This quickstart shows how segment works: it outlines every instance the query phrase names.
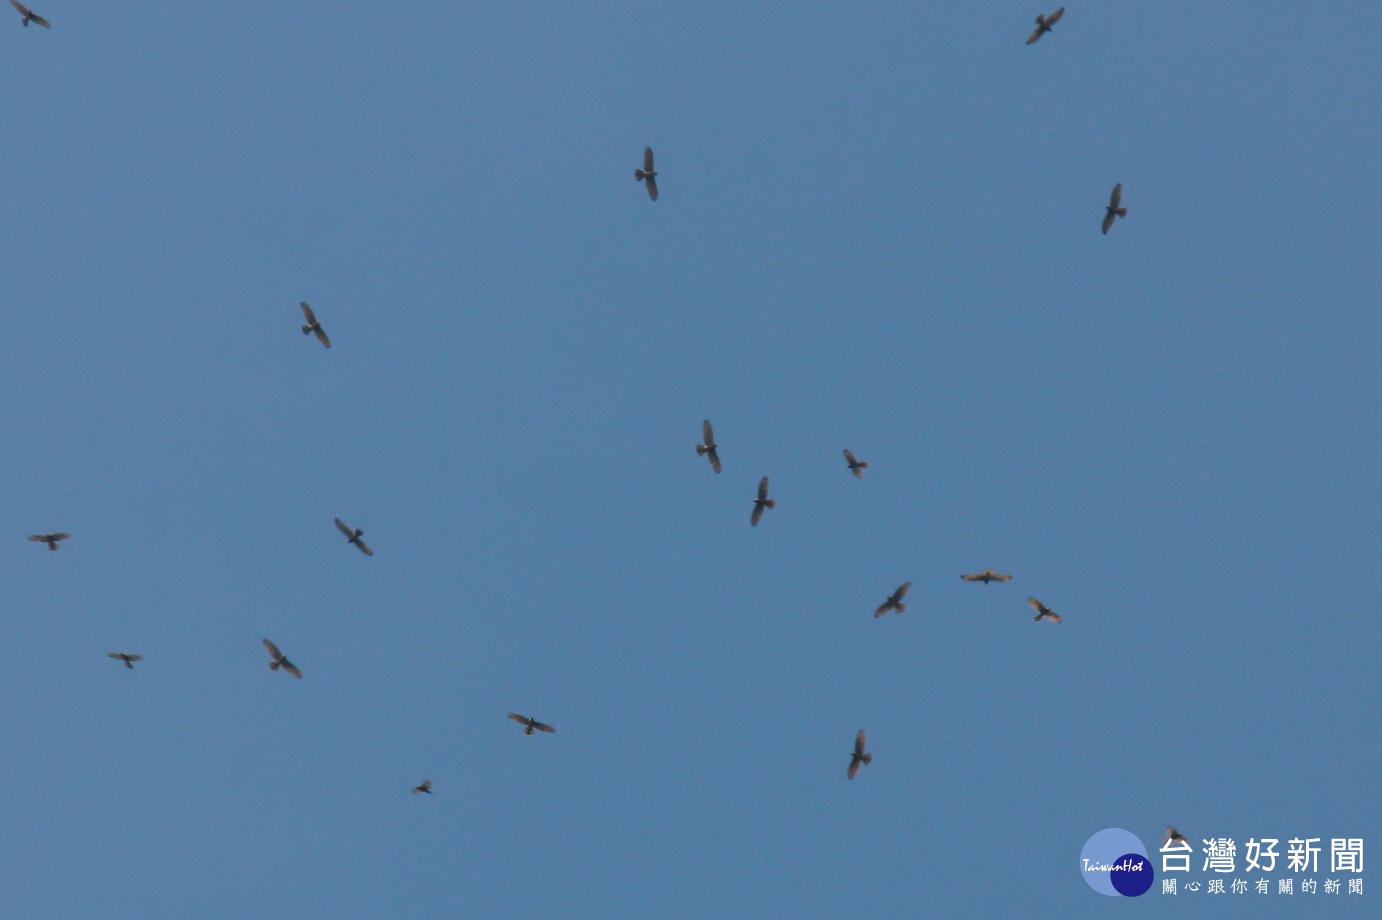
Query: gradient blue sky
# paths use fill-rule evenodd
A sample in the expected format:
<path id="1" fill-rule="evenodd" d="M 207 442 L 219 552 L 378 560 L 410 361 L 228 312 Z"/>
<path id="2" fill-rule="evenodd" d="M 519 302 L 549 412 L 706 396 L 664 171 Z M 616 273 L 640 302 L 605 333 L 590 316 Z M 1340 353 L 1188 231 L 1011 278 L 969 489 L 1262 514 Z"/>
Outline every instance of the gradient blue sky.
<path id="1" fill-rule="evenodd" d="M 88 5 L 42 0 L 51 31 L 0 14 L 4 85 L 3 409 L 5 648 L 0 680 L 0 902 L 10 918 L 289 917 L 677 918 L 826 917 L 1363 917 L 1378 894 L 1103 899 L 1080 881 L 1076 859 L 1095 830 L 1123 826 L 1154 847 L 1166 823 L 1200 837 L 1361 837 L 1382 858 L 1377 605 L 1379 414 L 1382 7 L 1368 3 L 1072 3 L 1054 32 L 1027 48 L 1036 3 L 284 3 Z M 646 144 L 656 148 L 662 199 L 652 204 L 631 176 Z M 725 468 L 717 477 L 693 451 L 703 417 L 714 420 Z M 298 300 L 311 302 L 335 342 L 330 352 L 299 333 Z M 875 621 L 872 609 L 903 580 L 913 582 L 907 613 Z M 1115 181 L 1131 214 L 1104 237 L 1098 224 Z M 303 668 L 303 681 L 267 670 L 266 635 Z M 853 783 L 843 774 L 860 727 L 876 757 Z M 765 474 L 780 505 L 750 529 L 751 497 Z M 364 530 L 377 555 L 363 558 L 331 526 L 337 516 Z M 957 575 L 991 566 L 1015 575 L 1008 585 L 966 585 Z M 523 737 L 509 710 L 551 721 L 557 734 Z M 1064 624 L 1032 623 L 1028 594 L 1062 612 Z M 24 538 L 51 529 L 74 534 L 56 554 Z M 844 469 L 844 447 L 872 464 L 861 482 Z M 104 656 L 115 649 L 146 655 L 133 673 Z"/>

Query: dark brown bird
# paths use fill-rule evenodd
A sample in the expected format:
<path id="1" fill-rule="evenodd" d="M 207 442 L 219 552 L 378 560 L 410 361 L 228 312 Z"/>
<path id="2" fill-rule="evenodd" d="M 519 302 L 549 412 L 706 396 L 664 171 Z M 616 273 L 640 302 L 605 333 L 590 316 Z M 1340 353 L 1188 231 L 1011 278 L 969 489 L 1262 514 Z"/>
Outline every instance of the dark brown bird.
<path id="1" fill-rule="evenodd" d="M 1117 218 L 1127 216 L 1127 208 L 1121 206 L 1121 183 L 1117 183 L 1113 188 L 1102 224 L 1102 233 L 1107 234 Z"/>
<path id="2" fill-rule="evenodd" d="M 551 726 L 540 722 L 534 719 L 511 712 L 508 715 L 509 718 L 525 726 L 524 734 L 528 735 L 532 735 L 535 730 L 551 733 L 555 733 L 555 729 Z"/>
<path id="3" fill-rule="evenodd" d="M 299 669 L 285 656 L 281 652 L 273 642 L 267 639 L 262 639 L 263 643 L 273 659 L 269 665 L 270 669 L 276 671 L 281 667 L 284 671 L 300 679 L 302 675 Z"/>
<path id="4" fill-rule="evenodd" d="M 373 556 L 373 551 L 361 538 L 364 532 L 362 529 L 352 529 L 340 519 L 338 518 L 334 520 L 335 525 L 341 532 L 347 536 L 349 543 L 356 545 L 359 550 L 364 554 L 368 556 Z"/>
<path id="5" fill-rule="evenodd" d="M 423 793 L 427 794 L 431 794 L 432 780 L 424 780 L 422 783 L 412 789 L 412 794 L 419 794 Z"/>
<path id="6" fill-rule="evenodd" d="M 757 526 L 765 509 L 771 509 L 775 507 L 775 500 L 768 498 L 769 478 L 765 476 L 761 480 L 758 489 L 757 497 L 754 501 L 754 508 L 751 518 L 751 526 Z"/>
<path id="7" fill-rule="evenodd" d="M 861 765 L 869 765 L 872 760 L 872 754 L 865 752 L 866 734 L 864 730 L 860 730 L 857 734 L 851 761 L 847 773 L 848 779 L 852 780 L 857 774 Z"/>
<path id="8" fill-rule="evenodd" d="M 1040 621 L 1043 619 L 1049 619 L 1056 623 L 1062 622 L 1061 617 L 1034 597 L 1029 597 L 1027 600 L 1030 606 L 1037 612 L 1033 620 Z"/>
<path id="9" fill-rule="evenodd" d="M 119 652 L 110 652 L 107 657 L 122 661 L 127 669 L 133 669 L 133 662 L 142 661 L 142 655 L 136 654 L 130 654 Z"/>
<path id="10" fill-rule="evenodd" d="M 1046 33 L 1050 31 L 1052 26 L 1061 18 L 1064 12 L 1064 6 L 1049 16 L 1045 16 L 1038 14 L 1035 21 L 1038 27 L 1027 40 L 1025 44 L 1029 45 L 1036 42 Z"/>
<path id="11" fill-rule="evenodd" d="M 869 464 L 866 462 L 857 460 L 852 451 L 845 449 L 843 453 L 848 465 L 849 469 L 856 478 L 862 478 L 863 470 L 867 468 Z"/>
<path id="12" fill-rule="evenodd" d="M 964 580 L 971 582 L 982 582 L 987 584 L 993 581 L 1005 582 L 1011 580 L 1012 576 L 1007 574 L 1001 574 L 990 568 L 978 573 L 961 575 L 960 577 Z"/>
<path id="13" fill-rule="evenodd" d="M 46 28 L 51 28 L 50 24 L 47 20 L 31 11 L 16 0 L 10 0 L 12 5 L 23 17 L 22 24 L 26 27 L 31 22 Z"/>
<path id="14" fill-rule="evenodd" d="M 656 201 L 658 197 L 658 190 L 656 182 L 657 173 L 654 168 L 654 154 L 651 147 L 645 147 L 644 158 L 644 165 L 642 169 L 636 169 L 634 173 L 636 180 L 644 181 L 651 200 Z"/>
<path id="15" fill-rule="evenodd" d="M 1168 826 L 1166 829 L 1165 838 L 1163 842 L 1163 848 L 1170 844 L 1176 843 L 1191 846 L 1190 842 L 1173 826 Z"/>
<path id="16" fill-rule="evenodd" d="M 320 322 L 316 317 L 311 307 L 305 302 L 299 302 L 306 324 L 301 327 L 304 335 L 314 333 L 319 341 L 327 348 L 331 348 L 331 343 Z"/>
<path id="17" fill-rule="evenodd" d="M 28 537 L 30 541 L 35 542 L 46 543 L 50 551 L 55 551 L 59 549 L 58 543 L 70 537 L 70 533 L 52 533 L 48 534 L 35 534 Z"/>
<path id="18" fill-rule="evenodd" d="M 903 584 L 878 607 L 875 612 L 875 618 L 880 617 L 891 611 L 895 611 L 899 614 L 906 610 L 906 604 L 902 601 L 910 587 L 910 581 Z"/>
<path id="19" fill-rule="evenodd" d="M 720 473 L 722 468 L 715 441 L 712 426 L 710 420 L 703 420 L 703 443 L 696 446 L 697 455 L 707 456 L 714 472 Z"/>

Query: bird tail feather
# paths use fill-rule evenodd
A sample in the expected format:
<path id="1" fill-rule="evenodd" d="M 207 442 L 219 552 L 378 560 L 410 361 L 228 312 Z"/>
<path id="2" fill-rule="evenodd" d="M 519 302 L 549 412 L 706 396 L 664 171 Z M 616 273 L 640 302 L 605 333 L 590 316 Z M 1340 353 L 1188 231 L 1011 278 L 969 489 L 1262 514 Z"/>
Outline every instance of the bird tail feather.
<path id="1" fill-rule="evenodd" d="M 277 671 L 282 663 L 276 660 L 269 663 L 270 670 Z"/>

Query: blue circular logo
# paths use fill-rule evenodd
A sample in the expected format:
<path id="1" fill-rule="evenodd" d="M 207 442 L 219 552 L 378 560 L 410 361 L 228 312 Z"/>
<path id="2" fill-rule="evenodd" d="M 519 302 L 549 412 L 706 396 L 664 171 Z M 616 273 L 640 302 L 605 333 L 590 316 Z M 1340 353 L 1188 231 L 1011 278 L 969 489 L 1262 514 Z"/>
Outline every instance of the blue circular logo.
<path id="1" fill-rule="evenodd" d="M 1136 897 L 1149 890 L 1154 881 L 1154 871 L 1145 847 L 1135 834 L 1120 828 L 1109 828 L 1098 832 L 1089 838 L 1081 852 L 1080 863 L 1081 875 L 1093 890 L 1105 895 Z"/>

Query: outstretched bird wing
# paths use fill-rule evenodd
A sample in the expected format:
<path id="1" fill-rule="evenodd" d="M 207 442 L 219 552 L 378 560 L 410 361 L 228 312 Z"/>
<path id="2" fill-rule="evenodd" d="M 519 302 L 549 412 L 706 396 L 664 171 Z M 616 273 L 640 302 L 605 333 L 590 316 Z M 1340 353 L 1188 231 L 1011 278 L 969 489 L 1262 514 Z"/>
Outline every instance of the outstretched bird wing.
<path id="1" fill-rule="evenodd" d="M 290 661 L 286 657 L 279 659 L 283 670 L 297 678 L 302 679 L 302 672 Z"/>
<path id="2" fill-rule="evenodd" d="M 654 172 L 654 153 L 651 147 L 645 147 L 644 157 L 643 160 L 645 172 Z"/>
<path id="3" fill-rule="evenodd" d="M 354 530 L 351 528 L 340 519 L 336 518 L 334 521 L 335 525 L 342 533 L 346 535 L 348 539 L 353 539 L 355 536 Z"/>
<path id="4" fill-rule="evenodd" d="M 267 639 L 263 639 L 262 641 L 268 652 L 276 661 L 280 661 L 283 657 L 278 647 L 271 641 Z"/>

